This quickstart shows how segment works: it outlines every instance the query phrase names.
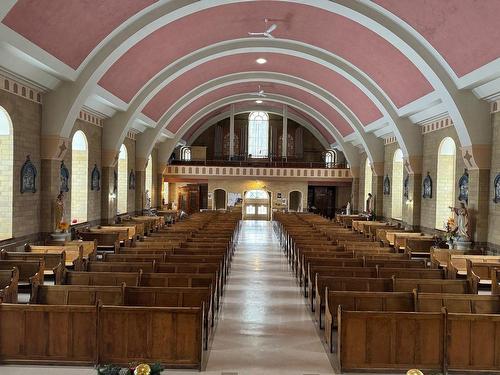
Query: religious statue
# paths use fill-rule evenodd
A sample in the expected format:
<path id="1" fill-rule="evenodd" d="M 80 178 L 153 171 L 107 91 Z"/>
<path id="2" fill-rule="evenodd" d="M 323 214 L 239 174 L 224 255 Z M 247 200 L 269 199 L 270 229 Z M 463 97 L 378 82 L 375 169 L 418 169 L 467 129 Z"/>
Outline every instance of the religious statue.
<path id="1" fill-rule="evenodd" d="M 372 211 L 372 200 L 373 198 L 371 193 L 368 193 L 368 196 L 366 201 L 365 210 L 367 213 L 371 213 Z"/>
<path id="2" fill-rule="evenodd" d="M 150 210 L 151 208 L 151 200 L 149 192 L 149 190 L 146 190 L 145 195 L 145 206 L 146 210 Z"/>
<path id="3" fill-rule="evenodd" d="M 351 206 L 350 202 L 347 202 L 346 209 L 346 215 L 351 215 Z"/>
<path id="4" fill-rule="evenodd" d="M 457 234 L 459 238 L 458 241 L 466 242 L 470 241 L 471 236 L 469 230 L 469 220 L 468 211 L 463 202 L 462 202 L 459 207 L 449 207 L 456 217 Z"/>
<path id="5" fill-rule="evenodd" d="M 64 210 L 64 193 L 61 191 L 57 197 L 54 203 L 54 223 L 53 227 L 54 231 L 58 231 L 63 220 Z"/>
<path id="6" fill-rule="evenodd" d="M 496 203 L 500 203 L 500 173 L 495 177 L 494 184 L 494 197 L 493 201 Z"/>

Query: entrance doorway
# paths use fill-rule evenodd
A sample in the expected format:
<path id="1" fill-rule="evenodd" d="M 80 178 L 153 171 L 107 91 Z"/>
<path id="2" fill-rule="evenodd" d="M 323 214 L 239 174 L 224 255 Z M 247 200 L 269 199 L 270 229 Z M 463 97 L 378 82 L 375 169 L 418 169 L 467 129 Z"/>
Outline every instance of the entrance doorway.
<path id="1" fill-rule="evenodd" d="M 265 220 L 267 221 L 271 219 L 271 209 L 270 211 L 271 202 L 270 193 L 266 191 L 262 190 L 252 190 L 245 192 L 244 196 L 243 209 L 243 220 Z"/>

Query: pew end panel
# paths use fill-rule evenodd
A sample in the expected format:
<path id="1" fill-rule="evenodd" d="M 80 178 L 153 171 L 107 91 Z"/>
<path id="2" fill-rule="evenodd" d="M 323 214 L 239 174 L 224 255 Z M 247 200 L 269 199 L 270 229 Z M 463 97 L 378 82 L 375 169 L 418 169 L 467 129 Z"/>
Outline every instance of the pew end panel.
<path id="1" fill-rule="evenodd" d="M 127 365 L 131 362 L 159 362 L 167 368 L 201 369 L 204 355 L 203 344 L 204 331 L 203 316 L 203 307 L 199 308 L 140 307 L 131 307 L 101 306 L 99 310 L 98 336 L 99 346 L 99 363 L 114 363 L 120 365 Z"/>
<path id="2" fill-rule="evenodd" d="M 96 340 L 97 328 L 97 306 L 78 306 L 14 304 L 0 304 L 0 320 L 2 327 L 0 331 L 0 363 L 7 364 L 28 364 L 73 365 L 85 365 L 90 366 L 97 364 L 97 344 Z"/>
<path id="3" fill-rule="evenodd" d="M 341 371 L 360 371 L 381 372 L 385 373 L 398 370 L 406 370 L 410 368 L 418 368 L 424 371 L 445 371 L 444 367 L 445 359 L 445 335 L 446 321 L 444 313 L 387 312 L 370 312 L 346 311 L 339 305 L 338 316 L 337 355 Z"/>
<path id="4" fill-rule="evenodd" d="M 18 292 L 19 272 L 16 266 L 12 270 L 0 271 L 0 303 L 17 303 L 18 299 Z"/>

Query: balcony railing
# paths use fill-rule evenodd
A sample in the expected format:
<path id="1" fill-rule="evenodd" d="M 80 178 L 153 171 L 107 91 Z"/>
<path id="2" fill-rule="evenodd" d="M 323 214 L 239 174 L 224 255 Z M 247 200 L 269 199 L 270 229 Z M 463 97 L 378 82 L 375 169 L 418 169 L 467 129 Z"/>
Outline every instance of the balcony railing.
<path id="1" fill-rule="evenodd" d="M 319 162 L 311 162 L 291 161 L 281 160 L 259 159 L 253 159 L 251 160 L 199 160 L 201 161 L 193 160 L 189 161 L 181 160 L 172 160 L 169 165 L 196 166 L 229 167 L 267 168 L 298 168 L 321 169 L 348 169 L 346 165 L 342 164 Z"/>
<path id="2" fill-rule="evenodd" d="M 267 179 L 271 178 L 288 179 L 298 178 L 310 181 L 350 181 L 352 178 L 350 169 L 344 168 L 324 168 L 298 167 L 294 167 L 290 166 L 286 167 L 252 166 L 226 165 L 221 166 L 213 165 L 199 165 L 193 164 L 183 165 L 169 165 L 166 170 L 166 175 L 173 178 L 183 178 L 190 179 L 194 178 L 229 177 L 262 178 Z"/>

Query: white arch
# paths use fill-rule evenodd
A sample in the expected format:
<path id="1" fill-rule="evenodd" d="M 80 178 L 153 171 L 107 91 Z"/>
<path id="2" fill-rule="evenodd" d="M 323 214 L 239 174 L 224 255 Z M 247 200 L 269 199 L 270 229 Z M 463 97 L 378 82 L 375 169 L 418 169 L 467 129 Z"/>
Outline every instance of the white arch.
<path id="1" fill-rule="evenodd" d="M 340 134 L 325 117 L 314 109 L 299 101 L 282 95 L 266 94 L 266 101 L 270 101 L 288 105 L 308 114 L 315 120 L 320 123 L 328 124 L 331 126 L 325 128 L 337 141 L 337 148 L 344 152 L 346 158 L 351 165 L 357 165 L 359 158 L 359 154 L 358 149 L 348 143 L 344 142 Z M 244 94 L 239 94 L 224 98 L 208 105 L 199 111 L 190 118 L 177 133 L 174 138 L 164 144 L 165 147 L 162 153 L 166 161 L 174 148 L 187 130 L 188 131 L 190 127 L 202 118 L 216 109 L 228 105 L 240 102 L 248 101 L 248 96 Z"/>
<path id="2" fill-rule="evenodd" d="M 45 116 L 46 134 L 64 135 L 70 131 L 79 110 L 104 73 L 124 53 L 136 43 L 160 27 L 182 17 L 200 10 L 236 1 L 222 0 L 214 1 L 206 0 L 202 2 L 195 2 L 184 7 L 176 7 L 177 4 L 164 4 L 154 8 L 149 8 L 139 17 L 132 17 L 114 36 L 103 42 L 101 48 L 87 64 L 75 83 L 66 83 L 55 93 L 47 98 Z M 339 14 L 361 24 L 370 30 L 377 33 L 408 57 L 442 96 L 455 125 L 463 147 L 473 144 L 463 118 L 471 119 L 475 116 L 481 118 L 481 124 L 486 118 L 481 112 L 484 107 L 480 101 L 474 98 L 471 92 L 459 92 L 441 65 L 434 51 L 428 50 L 424 44 L 425 39 L 418 33 L 409 33 L 398 25 L 402 20 L 395 20 L 370 7 L 367 1 L 357 2 L 339 0 L 335 3 L 321 0 L 311 0 L 309 5 Z M 479 141 L 473 143 L 490 143 L 489 137 L 474 134 Z M 289 2 L 301 2 L 298 0 L 289 0 Z M 65 103 L 62 109 L 58 103 Z M 471 111 L 473 115 L 467 116 Z M 57 100 L 65 98 L 69 100 Z"/>
<path id="3" fill-rule="evenodd" d="M 149 129 L 138 138 L 137 151 L 139 155 L 149 153 L 158 138 L 161 129 L 172 119 L 186 107 L 197 99 L 202 97 L 214 90 L 239 83 L 252 82 L 269 82 L 289 86 L 304 91 L 309 94 L 313 95 L 335 109 L 361 138 L 361 142 L 372 161 L 382 161 L 384 152 L 382 140 L 369 133 L 366 133 L 362 124 L 352 111 L 339 100 L 331 95 L 328 91 L 301 79 L 286 75 L 261 72 L 251 72 L 247 73 L 237 73 L 226 76 L 210 81 L 187 94 L 176 102 L 160 119 L 155 129 Z M 248 95 L 248 99 L 252 99 L 253 95 Z M 334 137 L 338 140 L 338 136 Z"/>

